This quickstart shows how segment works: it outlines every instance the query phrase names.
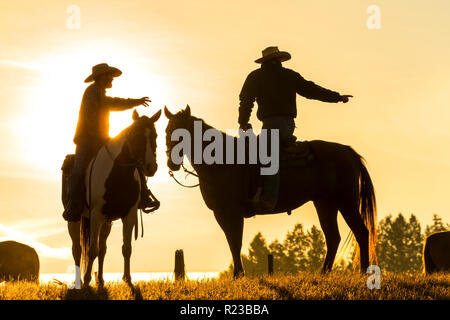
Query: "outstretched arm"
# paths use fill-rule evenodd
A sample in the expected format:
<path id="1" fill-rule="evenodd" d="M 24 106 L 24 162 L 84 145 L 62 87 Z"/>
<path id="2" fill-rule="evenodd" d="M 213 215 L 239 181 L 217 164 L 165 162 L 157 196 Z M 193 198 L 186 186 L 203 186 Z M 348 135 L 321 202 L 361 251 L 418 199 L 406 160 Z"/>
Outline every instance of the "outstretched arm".
<path id="1" fill-rule="evenodd" d="M 318 85 L 311 81 L 304 79 L 300 74 L 296 73 L 296 85 L 297 93 L 309 99 L 313 99 L 318 100 L 325 102 L 342 102 L 346 103 L 349 99 L 348 98 L 352 95 L 341 95 L 337 92 L 324 88 Z"/>
<path id="2" fill-rule="evenodd" d="M 239 96 L 240 101 L 238 122 L 240 125 L 240 127 L 245 129 L 247 127 L 251 114 L 254 103 L 256 99 L 256 79 L 252 73 L 248 75 L 245 81 Z"/>
<path id="3" fill-rule="evenodd" d="M 121 111 L 125 110 L 141 105 L 148 106 L 148 103 L 151 102 L 148 97 L 144 97 L 139 99 L 128 99 L 113 97 L 105 96 L 104 101 L 105 105 L 112 111 Z"/>

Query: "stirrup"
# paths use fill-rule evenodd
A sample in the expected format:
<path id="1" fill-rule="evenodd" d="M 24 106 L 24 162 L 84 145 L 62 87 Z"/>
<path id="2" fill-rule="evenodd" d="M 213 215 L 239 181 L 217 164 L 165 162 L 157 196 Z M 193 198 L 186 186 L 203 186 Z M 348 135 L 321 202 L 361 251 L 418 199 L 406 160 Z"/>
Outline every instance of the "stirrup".
<path id="1" fill-rule="evenodd" d="M 157 200 L 150 200 L 150 202 L 146 205 L 144 207 L 142 200 L 139 207 L 143 212 L 147 214 L 156 210 L 160 207 L 160 202 Z"/>
<path id="2" fill-rule="evenodd" d="M 252 210 L 257 211 L 271 211 L 275 208 L 276 204 L 277 203 L 274 204 L 268 201 L 265 201 L 262 197 L 261 198 L 263 189 L 262 187 L 258 187 L 257 191 L 253 198 L 249 200 L 249 202 L 252 208 Z"/>

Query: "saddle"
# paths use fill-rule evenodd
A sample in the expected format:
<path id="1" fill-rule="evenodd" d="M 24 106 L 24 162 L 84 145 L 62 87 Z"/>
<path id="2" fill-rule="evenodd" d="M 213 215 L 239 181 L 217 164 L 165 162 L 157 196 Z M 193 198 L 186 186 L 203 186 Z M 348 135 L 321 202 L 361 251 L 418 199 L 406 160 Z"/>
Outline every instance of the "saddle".
<path id="1" fill-rule="evenodd" d="M 314 154 L 311 149 L 308 141 L 297 141 L 290 145 L 286 146 L 282 146 L 280 152 L 280 168 L 293 167 L 299 167 L 306 166 L 312 162 L 315 158 Z"/>
<path id="2" fill-rule="evenodd" d="M 68 190 L 68 182 L 69 178 L 74 166 L 75 160 L 75 154 L 67 154 L 64 160 L 61 168 L 62 172 L 62 188 L 61 199 L 64 207 L 65 209 L 68 202 L 68 200 L 69 200 L 67 196 Z"/>
<path id="3" fill-rule="evenodd" d="M 287 146 L 281 146 L 280 153 L 280 170 L 288 168 L 302 167 L 306 167 L 314 163 L 316 157 L 308 141 L 297 141 Z M 253 198 L 259 188 L 263 186 L 263 179 L 260 174 L 260 170 L 262 166 L 259 162 L 257 165 L 250 165 L 247 178 L 248 188 L 248 199 Z M 254 216 L 253 212 L 250 216 Z M 287 213 L 290 214 L 290 211 Z"/>

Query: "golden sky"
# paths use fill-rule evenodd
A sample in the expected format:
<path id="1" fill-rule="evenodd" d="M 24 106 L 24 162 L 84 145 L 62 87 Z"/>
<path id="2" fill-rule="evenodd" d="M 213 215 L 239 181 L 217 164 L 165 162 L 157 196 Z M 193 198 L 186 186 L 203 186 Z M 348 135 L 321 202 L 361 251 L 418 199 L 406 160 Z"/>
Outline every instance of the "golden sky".
<path id="1" fill-rule="evenodd" d="M 124 97 L 150 96 L 152 103 L 148 109 L 139 106 L 138 111 L 149 115 L 166 105 L 174 112 L 189 103 L 194 114 L 222 130 L 237 128 L 238 95 L 247 74 L 258 66 L 253 62 L 267 46 L 276 45 L 292 54 L 292 59 L 283 65 L 301 73 L 304 77 L 332 90 L 356 96 L 349 104 L 328 104 L 298 97 L 297 137 L 302 140 L 323 139 L 350 145 L 367 159 L 376 190 L 380 218 L 392 213 L 416 214 L 423 225 L 431 223 L 432 214 L 437 213 L 449 223 L 448 182 L 450 178 L 450 132 L 448 128 L 450 89 L 450 3 L 446 1 L 377 0 L 321 1 L 292 0 L 270 1 L 219 1 L 215 0 L 171 1 L 49 1 L 2 1 L 0 15 L 0 102 L 0 240 L 14 239 L 34 245 L 40 253 L 43 272 L 64 272 L 72 263 L 69 248 L 71 244 L 63 219 L 60 198 L 60 167 L 65 154 L 75 151 L 72 141 L 82 94 L 87 85 L 82 82 L 96 63 L 106 62 L 121 69 L 124 75 L 116 79 L 108 95 Z M 133 243 L 132 271 L 165 271 L 173 269 L 173 257 L 175 249 L 184 248 L 187 271 L 217 271 L 225 269 L 231 261 L 231 256 L 223 233 L 202 201 L 199 190 L 183 189 L 168 178 L 165 155 L 164 130 L 167 120 L 162 117 L 158 124 L 158 174 L 148 184 L 163 204 L 155 214 L 144 217 L 145 237 Z M 261 230 L 268 240 L 281 239 L 298 221 L 308 226 L 319 223 L 313 205 L 307 204 L 289 216 L 285 214 L 247 219 L 244 230 L 244 252 L 255 233 Z M 122 272 L 121 222 L 116 222 L 109 240 L 105 266 L 105 272 Z M 371 31 L 367 26 L 367 7 L 378 4 L 381 14 L 381 29 Z M 111 116 L 111 136 L 131 123 L 131 111 Z M 80 28 L 70 28 L 73 14 L 66 11 L 72 4 L 80 9 Z M 251 121 L 255 127 L 261 127 L 254 114 Z"/>

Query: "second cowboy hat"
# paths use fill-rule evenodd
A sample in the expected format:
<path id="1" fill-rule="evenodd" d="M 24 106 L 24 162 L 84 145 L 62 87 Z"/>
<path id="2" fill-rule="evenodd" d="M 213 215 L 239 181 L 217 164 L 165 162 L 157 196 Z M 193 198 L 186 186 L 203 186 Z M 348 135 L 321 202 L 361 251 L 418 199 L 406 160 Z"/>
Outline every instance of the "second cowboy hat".
<path id="1" fill-rule="evenodd" d="M 112 73 L 113 77 L 117 77 L 121 75 L 122 71 L 117 68 L 109 66 L 109 65 L 105 63 L 101 63 L 92 67 L 92 74 L 85 79 L 85 82 L 88 83 L 94 81 L 97 76 L 107 73 Z"/>
<path id="2" fill-rule="evenodd" d="M 277 46 L 273 46 L 267 48 L 262 51 L 262 57 L 254 61 L 257 63 L 264 63 L 264 62 L 269 60 L 276 59 L 280 60 L 282 62 L 291 59 L 291 55 L 287 52 L 283 51 L 280 51 Z"/>

